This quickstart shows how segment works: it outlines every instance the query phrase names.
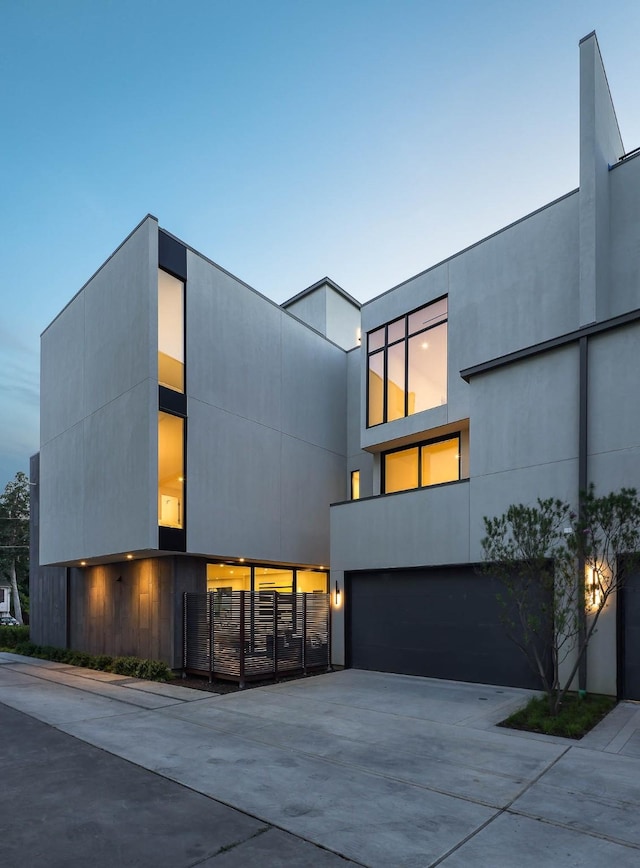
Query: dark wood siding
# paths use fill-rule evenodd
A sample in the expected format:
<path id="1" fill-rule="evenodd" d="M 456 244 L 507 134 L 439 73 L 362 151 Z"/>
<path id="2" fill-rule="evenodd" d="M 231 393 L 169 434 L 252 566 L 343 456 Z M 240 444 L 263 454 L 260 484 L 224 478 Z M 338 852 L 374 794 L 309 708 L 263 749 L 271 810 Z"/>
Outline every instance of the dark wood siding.
<path id="1" fill-rule="evenodd" d="M 128 655 L 163 660 L 171 665 L 173 661 L 173 580 L 174 558 L 157 558 L 71 569 L 70 586 L 70 644 L 72 648 L 95 654 Z"/>
<path id="2" fill-rule="evenodd" d="M 40 521 L 39 498 L 39 453 L 30 459 L 30 527 L 29 620 L 31 641 L 38 644 L 65 648 L 67 641 L 67 570 L 63 567 L 40 567 L 39 562 L 39 533 Z"/>

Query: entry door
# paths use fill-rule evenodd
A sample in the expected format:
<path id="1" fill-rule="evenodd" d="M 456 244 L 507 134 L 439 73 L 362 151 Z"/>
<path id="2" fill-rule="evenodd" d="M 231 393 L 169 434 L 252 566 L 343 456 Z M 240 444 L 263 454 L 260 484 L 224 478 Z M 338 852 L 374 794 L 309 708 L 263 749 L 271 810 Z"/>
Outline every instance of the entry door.
<path id="1" fill-rule="evenodd" d="M 640 571 L 630 576 L 621 593 L 621 624 L 622 636 L 621 649 L 622 653 L 621 666 L 621 698 L 640 701 Z"/>

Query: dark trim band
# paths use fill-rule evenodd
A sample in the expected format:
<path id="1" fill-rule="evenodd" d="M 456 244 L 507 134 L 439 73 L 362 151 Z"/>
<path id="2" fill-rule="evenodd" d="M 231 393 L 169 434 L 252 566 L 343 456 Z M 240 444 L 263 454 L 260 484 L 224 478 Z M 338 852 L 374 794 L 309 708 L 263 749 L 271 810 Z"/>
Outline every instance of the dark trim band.
<path id="1" fill-rule="evenodd" d="M 631 324 L 640 320 L 640 308 L 625 314 L 598 323 L 594 323 L 563 335 L 505 355 L 483 363 L 461 370 L 460 375 L 467 383 L 474 376 L 488 372 L 518 361 L 523 360 L 578 341 L 582 338 L 591 336 Z"/>

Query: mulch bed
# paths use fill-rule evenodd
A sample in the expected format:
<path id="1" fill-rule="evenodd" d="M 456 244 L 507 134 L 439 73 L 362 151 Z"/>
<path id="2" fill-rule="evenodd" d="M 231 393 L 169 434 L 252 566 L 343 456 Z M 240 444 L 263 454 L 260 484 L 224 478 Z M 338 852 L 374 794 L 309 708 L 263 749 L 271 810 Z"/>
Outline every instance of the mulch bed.
<path id="1" fill-rule="evenodd" d="M 176 686 L 180 686 L 220 695 L 239 692 L 240 688 L 237 682 L 218 679 L 214 679 L 211 683 L 205 675 L 201 677 L 192 675 L 182 678 L 178 675 L 171 683 Z M 318 675 L 326 674 L 326 669 L 319 669 L 311 672 L 282 675 L 278 679 L 252 680 L 245 682 L 244 690 L 314 677 Z"/>

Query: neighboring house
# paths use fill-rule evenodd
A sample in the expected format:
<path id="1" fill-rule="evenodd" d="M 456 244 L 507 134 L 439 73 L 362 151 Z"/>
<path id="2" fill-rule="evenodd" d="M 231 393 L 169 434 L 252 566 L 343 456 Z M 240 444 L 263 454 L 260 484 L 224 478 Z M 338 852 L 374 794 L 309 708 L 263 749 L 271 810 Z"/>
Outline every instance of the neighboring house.
<path id="1" fill-rule="evenodd" d="M 494 584 L 478 572 L 484 516 L 500 514 L 511 504 L 554 495 L 576 504 L 580 488 L 592 481 L 600 493 L 640 483 L 640 410 L 636 383 L 640 334 L 640 159 L 624 152 L 595 34 L 580 43 L 580 188 L 362 305 L 326 278 L 279 307 L 145 219 L 42 335 L 41 450 L 31 463 L 40 508 L 32 509 L 33 535 L 31 626 L 33 640 L 99 651 L 161 657 L 178 668 L 182 651 L 181 592 L 210 588 L 259 589 L 260 577 L 283 590 L 324 590 L 330 563 L 334 664 L 481 682 L 535 686 L 536 681 L 500 626 Z M 610 603 L 589 651 L 588 689 L 640 699 L 640 577 L 634 577 L 624 600 Z"/>
<path id="2" fill-rule="evenodd" d="M 10 614 L 11 586 L 7 584 L 0 583 L 0 615 L 5 614 Z"/>

